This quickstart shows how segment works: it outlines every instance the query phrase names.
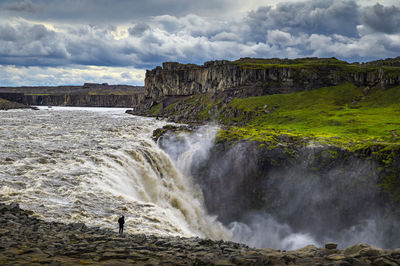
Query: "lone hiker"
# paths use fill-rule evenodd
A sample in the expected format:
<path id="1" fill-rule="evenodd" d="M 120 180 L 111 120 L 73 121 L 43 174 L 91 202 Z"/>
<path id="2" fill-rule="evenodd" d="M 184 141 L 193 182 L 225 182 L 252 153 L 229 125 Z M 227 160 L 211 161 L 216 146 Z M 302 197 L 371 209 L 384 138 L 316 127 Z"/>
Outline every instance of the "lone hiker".
<path id="1" fill-rule="evenodd" d="M 122 235 L 123 233 L 123 227 L 125 222 L 124 220 L 124 216 L 123 216 L 118 219 L 119 227 L 119 234 Z"/>

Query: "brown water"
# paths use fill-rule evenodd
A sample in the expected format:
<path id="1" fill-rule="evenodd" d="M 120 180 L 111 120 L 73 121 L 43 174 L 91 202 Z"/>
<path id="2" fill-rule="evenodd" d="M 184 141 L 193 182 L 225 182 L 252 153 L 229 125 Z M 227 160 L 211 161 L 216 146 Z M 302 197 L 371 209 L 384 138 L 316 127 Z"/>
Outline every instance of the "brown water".
<path id="1" fill-rule="evenodd" d="M 187 170 L 194 149 L 206 149 L 208 145 L 195 145 L 173 162 L 151 139 L 152 131 L 166 123 L 153 119 L 133 116 L 125 114 L 125 109 L 105 108 L 97 108 L 45 107 L 38 111 L 24 110 L 0 111 L 0 201 L 5 202 L 17 201 L 24 208 L 34 211 L 36 215 L 46 220 L 53 220 L 65 222 L 83 222 L 89 225 L 116 228 L 118 216 L 125 215 L 128 232 L 164 235 L 195 236 L 203 236 L 218 239 L 228 239 L 231 233 L 205 211 L 201 190 L 194 184 Z M 211 141 L 215 135 L 215 128 L 202 130 L 206 140 Z"/>

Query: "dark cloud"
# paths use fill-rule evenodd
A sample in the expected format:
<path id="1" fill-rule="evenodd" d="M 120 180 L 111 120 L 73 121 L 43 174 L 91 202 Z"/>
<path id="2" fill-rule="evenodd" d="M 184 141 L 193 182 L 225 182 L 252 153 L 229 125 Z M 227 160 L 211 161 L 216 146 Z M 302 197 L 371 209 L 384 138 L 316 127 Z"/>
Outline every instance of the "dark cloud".
<path id="1" fill-rule="evenodd" d="M 19 12 L 29 12 L 34 13 L 38 11 L 39 9 L 39 7 L 38 6 L 33 4 L 31 0 L 25 0 L 21 2 L 13 2 L 7 5 L 6 8 L 7 10 Z"/>
<path id="2" fill-rule="evenodd" d="M 248 25 L 251 30 L 249 37 L 253 37 L 254 41 L 261 42 L 265 41 L 267 31 L 276 29 L 291 33 L 324 34 L 340 34 L 346 36 L 357 36 L 357 28 L 359 17 L 359 7 L 355 1 L 313 0 L 315 1 L 309 1 L 294 3 L 287 3 L 279 4 L 276 8 L 266 7 L 261 7 L 255 11 L 249 13 L 247 20 Z"/>
<path id="3" fill-rule="evenodd" d="M 9 62 L 12 64 L 23 64 L 25 60 L 32 63 L 40 64 L 40 61 L 49 61 L 49 58 L 60 60 L 66 57 L 66 52 L 63 46 L 63 43 L 58 40 L 55 32 L 49 30 L 42 25 L 34 24 L 22 23 L 17 26 L 13 26 L 9 24 L 2 25 L 0 28 L 0 60 L 3 62 Z"/>
<path id="4" fill-rule="evenodd" d="M 400 32 L 400 7 L 392 6 L 386 7 L 382 5 L 377 3 L 375 6 L 369 7 L 364 8 L 362 13 L 361 20 L 362 24 L 377 32 L 382 32 L 391 34 Z"/>
<path id="5" fill-rule="evenodd" d="M 150 17 L 166 15 L 167 14 L 172 16 L 179 17 L 189 14 L 194 14 L 208 16 L 220 16 L 228 13 L 231 9 L 242 5 L 242 1 L 238 0 L 207 0 L 201 1 L 179 0 L 148 0 L 144 1 L 134 0 L 117 0 L 113 1 L 107 0 L 34 0 L 34 4 L 31 0 L 25 0 L 17 2 L 14 0 L 2 0 L 0 6 L 13 11 L 26 11 L 31 13 L 24 14 L 24 18 L 28 19 L 74 23 L 89 23 L 103 24 L 125 22 L 136 22 L 146 20 Z M 2 16 L 7 17 L 11 15 L 3 12 Z"/>
<path id="6" fill-rule="evenodd" d="M 95 1 L 99 6 L 89 11 L 85 9 L 95 4 L 90 0 L 67 0 L 64 8 L 58 5 L 56 14 L 61 17 L 82 16 L 78 14 L 70 15 L 71 10 L 88 14 L 89 20 L 93 11 L 100 18 L 103 13 L 103 23 L 56 23 L 51 27 L 21 19 L 16 19 L 12 22 L 0 22 L 0 64 L 31 66 L 58 66 L 81 65 L 112 66 L 133 66 L 139 68 L 151 68 L 165 61 L 179 61 L 185 63 L 202 63 L 207 60 L 222 59 L 232 60 L 241 57 L 294 57 L 311 56 L 336 57 L 348 60 L 367 60 L 398 55 L 400 42 L 398 13 L 399 7 L 387 7 L 379 5 L 362 7 L 352 0 L 316 0 L 301 2 L 280 4 L 275 7 L 268 6 L 259 8 L 240 18 L 223 19 L 206 17 L 194 14 L 179 16 L 180 10 L 175 10 L 172 14 L 148 17 L 144 20 L 133 22 L 133 16 L 121 28 L 118 24 L 108 23 L 108 17 L 120 10 L 122 19 L 127 11 L 150 13 L 149 6 L 139 6 L 137 1 L 124 0 L 113 2 L 102 0 Z M 38 0 L 34 4 L 49 4 L 48 10 L 56 10 L 54 1 Z M 160 10 L 170 10 L 161 1 L 151 0 L 148 3 L 160 3 Z M 197 5 L 205 10 L 210 1 Z M 219 0 L 216 5 L 226 4 L 226 0 Z M 188 4 L 183 2 L 184 10 Z M 127 7 L 138 8 L 133 11 Z M 378 20 L 383 15 L 386 19 Z"/>

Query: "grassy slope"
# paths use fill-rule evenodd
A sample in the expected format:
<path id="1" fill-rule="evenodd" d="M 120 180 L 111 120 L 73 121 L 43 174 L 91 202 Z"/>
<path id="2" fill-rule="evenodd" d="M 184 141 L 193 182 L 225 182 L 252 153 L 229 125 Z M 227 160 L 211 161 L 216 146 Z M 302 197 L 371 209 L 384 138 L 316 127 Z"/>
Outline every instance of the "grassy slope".
<path id="1" fill-rule="evenodd" d="M 393 66 L 389 63 L 397 62 L 400 65 L 400 58 L 383 60 L 380 65 L 376 64 L 373 62 L 366 64 L 351 64 L 345 61 L 342 61 L 335 58 L 310 58 L 288 59 L 280 59 L 274 58 L 270 59 L 242 58 L 231 63 L 246 69 L 266 69 L 274 67 L 277 68 L 289 68 L 296 69 L 320 71 L 321 69 L 328 68 L 338 69 L 343 73 L 373 72 L 381 69 L 389 76 L 393 75 L 398 77 L 400 70 L 399 66 Z"/>
<path id="2" fill-rule="evenodd" d="M 395 143 L 400 143 L 400 137 L 393 137 L 390 131 L 398 129 L 400 135 L 400 87 L 384 90 L 376 88 L 366 91 L 351 84 L 341 84 L 343 85 L 289 94 L 282 94 L 240 99 L 234 99 L 228 106 L 237 110 L 242 115 L 235 117 L 227 117 L 221 114 L 220 119 L 226 124 L 240 121 L 251 114 L 246 124 L 241 127 L 233 127 L 229 132 L 225 132 L 227 137 L 236 135 L 240 138 L 249 138 L 261 140 L 271 134 L 286 134 L 317 139 L 321 141 L 336 143 L 361 143 L 368 141 Z"/>
<path id="3" fill-rule="evenodd" d="M 339 86 L 324 88 L 290 94 L 285 94 L 239 99 L 235 99 L 229 104 L 229 108 L 236 109 L 240 115 L 236 117 L 232 117 L 221 115 L 220 119 L 228 124 L 247 118 L 247 122 L 240 126 L 235 126 L 221 131 L 219 137 L 223 139 L 239 140 L 246 139 L 255 140 L 264 143 L 276 144 L 281 143 L 281 137 L 285 135 L 297 140 L 330 144 L 361 153 L 367 157 L 373 156 L 380 164 L 379 169 L 381 173 L 382 181 L 380 185 L 382 189 L 392 194 L 395 200 L 400 202 L 400 174 L 399 169 L 400 137 L 392 135 L 391 131 L 395 129 L 400 136 L 400 87 L 384 90 L 376 88 L 366 91 L 351 84 L 343 84 Z"/>
<path id="4" fill-rule="evenodd" d="M 391 131 L 395 129 L 400 136 L 400 86 L 384 90 L 379 88 L 366 89 L 357 87 L 349 82 L 341 85 L 288 94 L 279 94 L 246 98 L 234 98 L 230 103 L 225 103 L 209 94 L 193 95 L 173 104 L 163 108 L 161 104 L 155 106 L 150 110 L 153 115 L 174 115 L 185 114 L 196 121 L 214 120 L 229 127 L 221 132 L 221 137 L 231 139 L 250 139 L 257 140 L 262 142 L 272 140 L 274 136 L 283 134 L 343 146 L 352 146 L 367 143 L 365 142 L 400 144 L 400 137 L 393 137 Z"/>

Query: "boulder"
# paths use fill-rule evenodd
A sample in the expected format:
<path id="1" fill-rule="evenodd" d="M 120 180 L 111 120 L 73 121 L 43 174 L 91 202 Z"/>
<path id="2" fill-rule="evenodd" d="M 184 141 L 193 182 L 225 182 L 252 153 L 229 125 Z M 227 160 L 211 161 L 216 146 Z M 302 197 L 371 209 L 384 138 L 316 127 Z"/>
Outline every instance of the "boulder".
<path id="1" fill-rule="evenodd" d="M 335 249 L 337 248 L 337 244 L 335 243 L 326 243 L 325 246 L 325 248 L 330 250 Z"/>

